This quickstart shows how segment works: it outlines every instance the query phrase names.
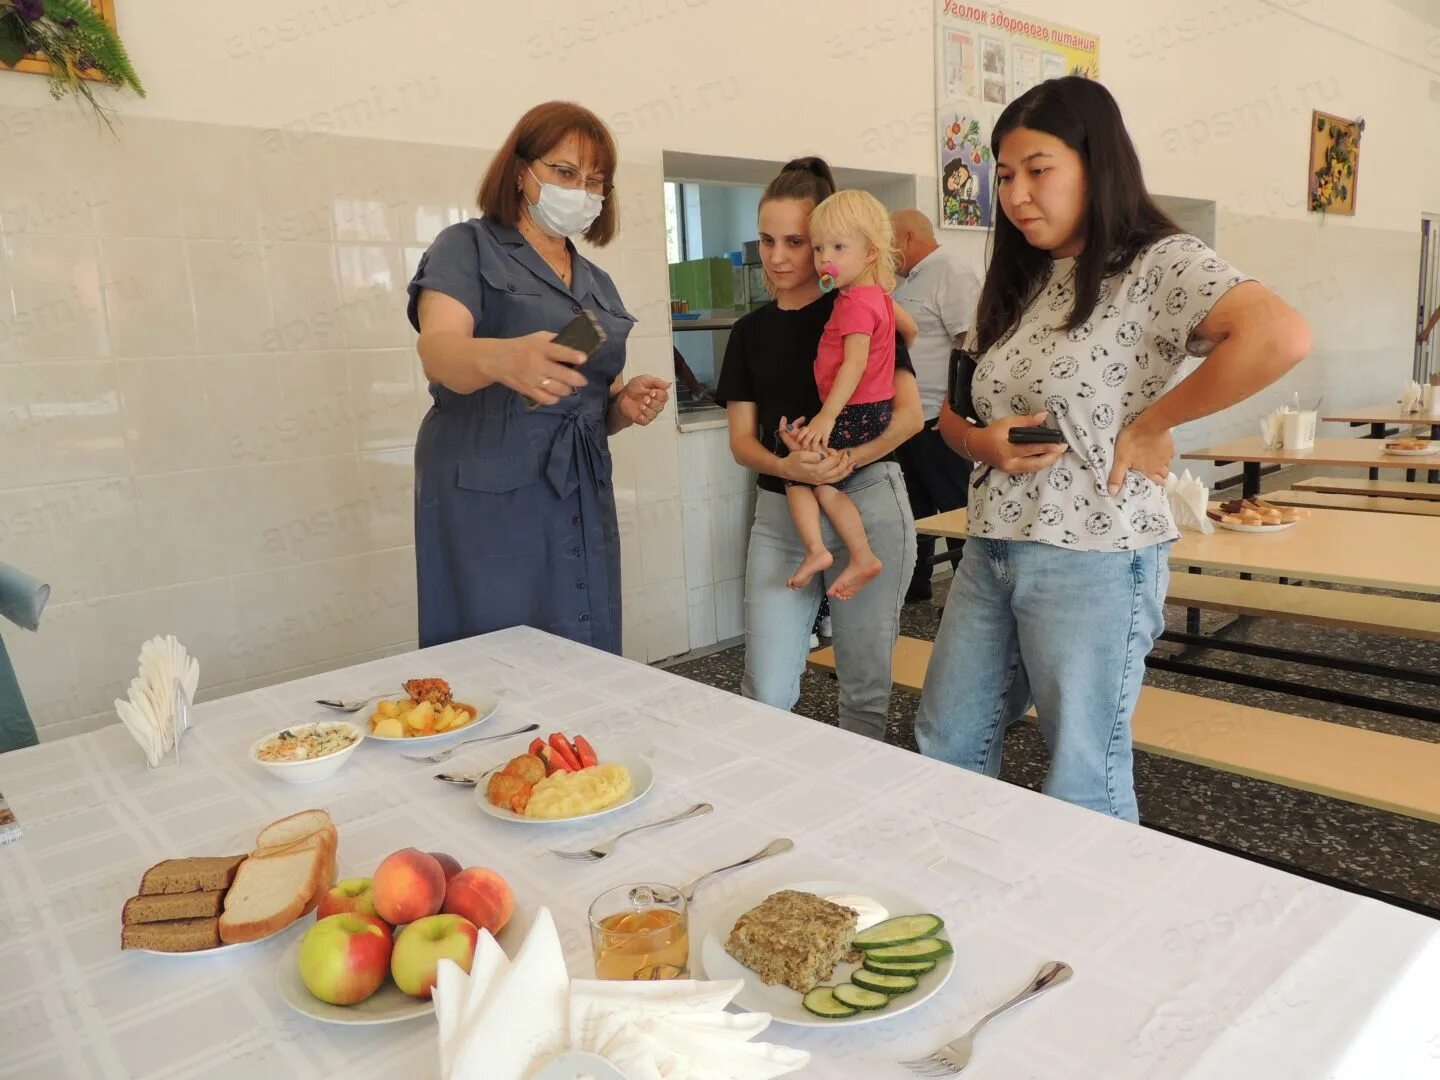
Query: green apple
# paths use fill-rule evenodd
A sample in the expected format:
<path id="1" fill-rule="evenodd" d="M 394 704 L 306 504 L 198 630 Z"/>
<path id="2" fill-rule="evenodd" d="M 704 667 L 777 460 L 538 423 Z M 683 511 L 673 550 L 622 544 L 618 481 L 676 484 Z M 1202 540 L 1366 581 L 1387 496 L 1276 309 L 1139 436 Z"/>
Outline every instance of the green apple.
<path id="1" fill-rule="evenodd" d="M 299 972 L 307 988 L 316 998 L 334 1005 L 352 1005 L 364 1000 L 373 994 L 385 980 L 392 952 L 392 936 L 389 926 L 377 917 L 356 912 L 342 912 L 321 919 L 306 932 L 299 949 Z"/>
<path id="2" fill-rule="evenodd" d="M 405 926 L 396 938 L 390 960 L 391 974 L 398 988 L 408 995 L 429 1000 L 436 981 L 438 965 L 441 959 L 450 959 L 468 974 L 472 963 L 478 935 L 477 927 L 465 917 L 452 914 L 438 914 L 421 918 Z"/>
<path id="3" fill-rule="evenodd" d="M 367 878 L 351 878 L 341 880 L 328 890 L 321 899 L 316 910 L 317 921 L 342 912 L 352 912 L 379 917 L 374 905 L 373 879 Z"/>

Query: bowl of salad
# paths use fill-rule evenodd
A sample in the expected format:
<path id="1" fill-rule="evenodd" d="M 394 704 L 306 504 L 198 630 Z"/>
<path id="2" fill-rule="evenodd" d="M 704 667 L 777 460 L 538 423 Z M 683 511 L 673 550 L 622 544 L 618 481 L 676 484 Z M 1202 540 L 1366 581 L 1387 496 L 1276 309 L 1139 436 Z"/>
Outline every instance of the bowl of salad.
<path id="1" fill-rule="evenodd" d="M 290 783 L 306 783 L 325 779 L 338 772 L 365 737 L 363 728 L 346 721 L 332 720 L 293 725 L 264 736 L 251 745 L 249 755 L 252 762 L 282 781 Z"/>

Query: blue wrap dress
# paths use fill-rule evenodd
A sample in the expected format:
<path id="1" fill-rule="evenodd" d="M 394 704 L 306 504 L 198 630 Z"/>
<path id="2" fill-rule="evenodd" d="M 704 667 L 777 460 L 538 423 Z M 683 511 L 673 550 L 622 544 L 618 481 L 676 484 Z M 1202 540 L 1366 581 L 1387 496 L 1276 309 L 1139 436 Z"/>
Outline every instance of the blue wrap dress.
<path id="1" fill-rule="evenodd" d="M 432 406 L 420 425 L 415 453 L 415 525 L 420 647 L 523 624 L 618 654 L 622 647 L 619 535 L 606 424 L 610 386 L 624 368 L 626 341 L 634 322 L 609 276 L 571 248 L 573 282 L 568 288 L 518 230 L 483 217 L 446 227 L 424 255 L 410 284 L 409 319 L 417 328 L 420 291 L 431 289 L 455 298 L 473 313 L 476 338 L 513 338 L 541 331 L 560 332 L 583 307 L 594 312 L 606 334 L 606 341 L 579 370 L 589 378 L 584 388 L 552 405 L 527 410 L 524 397 L 498 383 L 465 395 L 431 383 Z"/>

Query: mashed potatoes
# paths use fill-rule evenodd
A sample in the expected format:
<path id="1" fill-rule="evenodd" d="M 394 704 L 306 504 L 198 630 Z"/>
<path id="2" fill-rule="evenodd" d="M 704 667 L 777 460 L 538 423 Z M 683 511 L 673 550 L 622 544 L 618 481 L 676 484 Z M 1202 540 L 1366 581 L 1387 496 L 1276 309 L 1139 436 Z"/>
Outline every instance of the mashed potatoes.
<path id="1" fill-rule="evenodd" d="M 623 765 L 605 764 L 570 772 L 559 771 L 535 784 L 524 814 L 532 818 L 555 819 L 574 817 L 605 809 L 629 795 L 632 789 L 632 781 L 628 770 Z"/>

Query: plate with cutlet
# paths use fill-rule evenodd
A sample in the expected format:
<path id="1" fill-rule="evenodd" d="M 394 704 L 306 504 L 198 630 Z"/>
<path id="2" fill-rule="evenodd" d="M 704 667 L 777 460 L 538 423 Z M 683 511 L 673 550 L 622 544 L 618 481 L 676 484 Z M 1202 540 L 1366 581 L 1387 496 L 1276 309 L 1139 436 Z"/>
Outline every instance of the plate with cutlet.
<path id="1" fill-rule="evenodd" d="M 164 860 L 144 872 L 136 895 L 127 900 L 122 909 L 122 949 L 167 956 L 211 955 L 250 946 L 278 935 L 315 908 L 336 877 L 338 833 L 327 812 L 310 809 L 269 824 L 259 832 L 255 847 L 249 854 L 181 857 Z"/>
<path id="2" fill-rule="evenodd" d="M 1226 501 L 1211 506 L 1207 513 L 1208 518 L 1220 527 L 1231 531 L 1259 533 L 1285 531 L 1311 515 L 1308 509 L 1274 504 L 1262 499 L 1252 498 Z"/>
<path id="3" fill-rule="evenodd" d="M 744 982 L 733 1003 L 747 1011 L 769 1013 L 774 1021 L 797 1026 L 849 1026 L 890 1018 L 919 1006 L 939 992 L 954 971 L 955 957 L 942 919 L 917 900 L 893 889 L 835 881 L 811 881 L 749 892 L 714 917 L 703 930 L 700 957 L 706 979 Z"/>

